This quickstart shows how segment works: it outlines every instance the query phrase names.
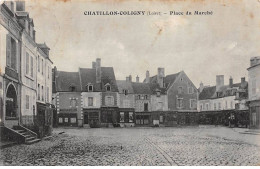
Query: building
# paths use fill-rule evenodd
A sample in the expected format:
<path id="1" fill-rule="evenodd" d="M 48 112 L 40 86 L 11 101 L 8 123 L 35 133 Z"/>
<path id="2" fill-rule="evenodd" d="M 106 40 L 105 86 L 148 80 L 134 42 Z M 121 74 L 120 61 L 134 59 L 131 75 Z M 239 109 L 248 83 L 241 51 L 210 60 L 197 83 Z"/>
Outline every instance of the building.
<path id="1" fill-rule="evenodd" d="M 240 83 L 233 84 L 233 79 L 234 78 L 230 77 L 228 85 L 224 85 L 224 75 L 216 75 L 216 86 L 206 86 L 204 87 L 203 83 L 200 84 L 199 93 L 198 109 L 200 117 L 200 124 L 210 124 L 235 125 L 241 127 L 246 127 L 248 123 L 248 107 L 246 106 L 247 94 L 248 83 L 246 82 L 244 77 L 242 78 Z"/>
<path id="2" fill-rule="evenodd" d="M 129 81 L 129 77 L 127 77 L 126 80 L 117 80 L 117 84 L 119 92 L 119 98 L 120 102 L 119 107 L 119 112 L 120 118 L 119 122 L 121 127 L 131 127 L 135 126 L 135 98 L 134 91 L 132 85 L 133 84 Z M 139 80 L 137 76 L 137 81 L 139 81 Z"/>
<path id="3" fill-rule="evenodd" d="M 155 88 L 158 90 L 165 91 L 168 98 L 164 100 L 167 101 L 168 110 L 169 112 L 162 117 L 161 116 L 161 121 L 165 120 L 169 126 L 178 125 L 196 124 L 197 118 L 197 102 L 198 92 L 195 86 L 192 82 L 188 77 L 184 71 L 179 72 L 175 74 L 165 75 L 164 68 L 158 68 L 157 75 L 150 77 L 149 71 L 146 72 L 146 77 L 144 81 L 145 83 L 158 84 L 160 88 Z M 151 92 L 156 92 L 155 90 Z"/>
<path id="4" fill-rule="evenodd" d="M 33 134 L 37 133 L 39 137 L 50 134 L 51 132 L 51 125 L 52 109 L 47 105 L 42 114 L 38 110 L 39 106 L 36 104 L 38 95 L 39 93 L 37 87 L 39 81 L 42 85 L 43 90 L 41 90 L 42 95 L 44 95 L 42 103 L 51 105 L 52 82 L 51 73 L 47 74 L 51 69 L 52 62 L 49 57 L 49 49 L 45 44 L 47 50 L 41 45 L 36 43 L 36 32 L 34 29 L 34 24 L 33 19 L 29 17 L 29 13 L 25 9 L 25 1 L 6 1 L 1 4 L 1 13 L 0 18 L 1 24 L 0 35 L 1 39 L 0 53 L 1 51 L 0 70 L 0 84 L 1 96 L 0 100 L 1 104 L 1 123 L 7 128 L 9 132 L 14 132 L 13 129 L 21 128 Z M 39 55 L 43 56 L 44 64 L 42 64 L 43 69 L 42 72 L 42 77 L 36 72 Z M 20 135 L 23 139 L 25 137 Z M 44 54 L 40 54 L 41 51 Z"/>
<path id="5" fill-rule="evenodd" d="M 248 70 L 249 83 L 248 84 L 248 93 L 249 95 L 248 100 L 250 111 L 250 128 L 260 128 L 260 75 L 260 58 L 259 56 L 257 57 L 252 57 L 250 60 L 250 67 L 246 70 Z"/>
<path id="6" fill-rule="evenodd" d="M 119 123 L 119 116 L 118 111 L 119 101 L 119 97 L 117 85 L 115 78 L 114 71 L 112 67 L 101 67 L 101 59 L 97 57 L 96 62 L 92 63 L 92 68 L 79 68 L 79 72 L 73 72 L 55 71 L 54 69 L 55 78 L 54 82 L 55 86 L 55 92 L 53 95 L 56 101 L 53 102 L 56 102 L 59 125 L 79 126 L 100 127 L 108 127 L 113 126 Z"/>

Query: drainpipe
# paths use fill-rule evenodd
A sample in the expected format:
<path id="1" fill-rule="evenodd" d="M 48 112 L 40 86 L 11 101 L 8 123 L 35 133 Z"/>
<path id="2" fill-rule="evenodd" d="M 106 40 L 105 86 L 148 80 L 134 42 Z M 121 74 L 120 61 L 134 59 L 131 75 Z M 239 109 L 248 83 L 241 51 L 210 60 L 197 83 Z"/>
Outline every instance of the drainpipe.
<path id="1" fill-rule="evenodd" d="M 21 123 L 21 116 L 22 118 L 21 113 L 21 108 L 22 96 L 21 98 L 22 94 L 21 96 L 22 90 L 22 73 L 21 75 L 22 69 L 22 65 L 21 67 L 22 61 L 22 39 L 21 41 L 22 37 L 22 33 L 24 29 L 22 28 L 20 32 L 20 39 L 18 40 L 18 44 L 20 44 L 19 47 L 19 58 L 20 56 L 19 61 L 20 61 L 19 66 L 20 70 L 19 68 L 19 75 L 20 73 L 19 79 L 19 83 L 17 84 L 21 84 L 19 86 L 20 90 L 19 95 L 20 99 L 19 104 L 20 105 L 19 108 L 19 113 L 18 117 L 19 115 L 18 125 L 22 124 Z"/>

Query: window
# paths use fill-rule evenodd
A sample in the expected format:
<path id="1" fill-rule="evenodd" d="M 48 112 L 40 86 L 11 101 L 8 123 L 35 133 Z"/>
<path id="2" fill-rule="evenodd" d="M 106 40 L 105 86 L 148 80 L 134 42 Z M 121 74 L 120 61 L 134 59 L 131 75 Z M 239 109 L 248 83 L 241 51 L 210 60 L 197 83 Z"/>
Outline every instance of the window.
<path id="1" fill-rule="evenodd" d="M 179 86 L 181 87 L 178 87 L 178 94 L 182 94 L 183 90 L 183 87 Z"/>
<path id="2" fill-rule="evenodd" d="M 63 123 L 63 118 L 60 117 L 59 119 L 59 123 Z"/>
<path id="3" fill-rule="evenodd" d="M 110 106 L 114 105 L 114 97 L 112 96 L 106 96 L 105 99 L 105 105 Z"/>
<path id="4" fill-rule="evenodd" d="M 158 91 L 156 93 L 157 97 L 160 97 L 161 93 L 162 92 Z"/>
<path id="5" fill-rule="evenodd" d="M 148 103 L 144 103 L 144 111 L 148 111 Z"/>
<path id="6" fill-rule="evenodd" d="M 220 111 L 222 107 L 220 101 L 218 104 L 218 108 Z"/>
<path id="7" fill-rule="evenodd" d="M 123 107 L 125 108 L 129 108 L 130 106 L 130 101 L 128 100 L 123 100 Z"/>
<path id="8" fill-rule="evenodd" d="M 42 93 L 42 101 L 44 101 L 44 87 L 42 85 L 42 90 L 41 95 Z"/>
<path id="9" fill-rule="evenodd" d="M 233 102 L 231 100 L 230 104 L 230 108 L 233 109 Z"/>
<path id="10" fill-rule="evenodd" d="M 140 99 L 141 99 L 141 95 L 138 95 L 137 98 Z"/>
<path id="11" fill-rule="evenodd" d="M 196 100 L 194 99 L 190 99 L 190 108 L 196 108 Z"/>
<path id="12" fill-rule="evenodd" d="M 76 121 L 76 118 L 70 118 L 70 122 L 72 123 L 76 123 L 77 119 Z"/>
<path id="13" fill-rule="evenodd" d="M 76 98 L 71 98 L 70 101 L 70 106 L 74 108 L 77 106 L 77 102 Z"/>
<path id="14" fill-rule="evenodd" d="M 147 100 L 148 99 L 148 95 L 145 95 L 144 98 L 145 99 Z"/>
<path id="15" fill-rule="evenodd" d="M 203 108 L 203 104 L 200 105 L 200 109 L 202 112 Z"/>
<path id="16" fill-rule="evenodd" d="M 47 96 L 46 99 L 48 103 L 49 101 L 49 87 L 47 87 Z"/>
<path id="17" fill-rule="evenodd" d="M 33 77 L 33 65 L 34 67 L 33 63 L 34 65 L 33 61 L 33 57 L 31 55 L 31 77 Z"/>
<path id="18" fill-rule="evenodd" d="M 218 109 L 215 107 L 217 106 L 215 102 L 214 105 L 214 110 Z"/>
<path id="19" fill-rule="evenodd" d="M 16 42 L 11 36 L 7 35 L 6 38 L 6 48 L 7 66 L 8 66 L 16 70 L 17 66 L 16 68 L 17 61 L 16 54 L 17 56 L 16 52 L 17 52 L 16 46 Z"/>
<path id="20" fill-rule="evenodd" d="M 132 123 L 133 121 L 133 112 L 129 112 L 129 122 Z"/>
<path id="21" fill-rule="evenodd" d="M 29 55 L 26 51 L 26 75 L 30 74 L 29 73 Z"/>
<path id="22" fill-rule="evenodd" d="M 29 109 L 29 95 L 26 95 L 26 109 Z"/>
<path id="23" fill-rule="evenodd" d="M 177 98 L 177 108 L 183 108 L 183 99 L 181 98 Z"/>
<path id="24" fill-rule="evenodd" d="M 48 65 L 48 67 L 48 78 L 49 80 L 49 76 L 50 70 Z"/>
<path id="25" fill-rule="evenodd" d="M 72 85 L 71 85 L 69 89 L 71 92 L 75 92 L 76 91 L 76 87 Z"/>
<path id="26" fill-rule="evenodd" d="M 163 103 L 162 102 L 158 102 L 158 105 L 157 110 L 163 110 Z"/>
<path id="27" fill-rule="evenodd" d="M 93 85 L 88 85 L 88 91 L 91 92 L 93 91 Z"/>
<path id="28" fill-rule="evenodd" d="M 68 123 L 68 118 L 64 118 L 64 122 Z"/>
<path id="29" fill-rule="evenodd" d="M 40 84 L 38 84 L 38 100 L 40 100 Z"/>
<path id="30" fill-rule="evenodd" d="M 120 122 L 124 122 L 124 112 L 120 112 Z"/>
<path id="31" fill-rule="evenodd" d="M 189 94 L 193 94 L 194 92 L 194 88 L 193 87 L 189 87 L 188 90 Z"/>
<path id="32" fill-rule="evenodd" d="M 93 97 L 88 97 L 88 106 L 93 106 Z"/>
<path id="33" fill-rule="evenodd" d="M 227 109 L 228 105 L 226 100 L 225 103 L 225 109 Z"/>
<path id="34" fill-rule="evenodd" d="M 159 120 L 160 123 L 163 123 L 164 121 L 164 116 L 162 115 L 160 115 Z"/>
<path id="35" fill-rule="evenodd" d="M 111 91 L 111 86 L 109 85 L 106 86 L 106 91 Z"/>
<path id="36" fill-rule="evenodd" d="M 128 95 L 128 90 L 124 89 L 123 88 L 123 93 L 126 95 Z"/>
<path id="37" fill-rule="evenodd" d="M 209 110 L 209 104 L 207 102 L 206 106 L 206 110 Z"/>

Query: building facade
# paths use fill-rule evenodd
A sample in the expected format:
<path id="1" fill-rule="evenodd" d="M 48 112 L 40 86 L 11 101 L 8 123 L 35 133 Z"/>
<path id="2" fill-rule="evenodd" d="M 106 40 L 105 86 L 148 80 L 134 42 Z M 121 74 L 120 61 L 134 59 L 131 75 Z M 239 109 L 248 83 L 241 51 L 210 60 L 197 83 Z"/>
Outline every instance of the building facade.
<path id="1" fill-rule="evenodd" d="M 260 75 L 260 58 L 259 56 L 257 57 L 252 57 L 250 60 L 250 67 L 246 70 L 248 70 L 249 83 L 248 84 L 248 95 L 249 93 L 248 101 L 250 109 L 250 128 L 260 128 Z"/>
<path id="2" fill-rule="evenodd" d="M 37 72 L 37 58 L 39 50 L 43 50 L 42 46 L 36 43 L 35 38 L 36 34 L 35 33 L 33 19 L 29 17 L 29 13 L 25 9 L 25 1 L 6 1 L 1 4 L 1 12 L 0 19 L 1 23 L 0 27 L 1 41 L 0 51 L 1 53 L 0 68 L 1 84 L 0 84 L 2 108 L 1 115 L 1 122 L 6 127 L 12 128 L 15 126 L 23 126 L 35 131 L 38 135 L 45 135 L 50 132 L 51 123 L 50 122 L 51 115 L 45 115 L 47 114 L 51 114 L 51 109 L 45 108 L 43 116 L 39 116 L 39 111 L 37 111 L 37 96 L 39 93 L 37 89 L 37 84 L 41 79 Z M 44 99 L 44 104 L 51 103 L 52 84 L 51 81 L 51 73 L 47 76 L 42 78 L 44 88 L 50 88 L 48 92 L 43 94 L 49 96 L 47 100 Z M 47 70 L 45 68 L 48 64 L 50 72 L 52 63 L 49 57 L 49 53 L 43 52 L 46 54 L 43 59 L 47 65 L 43 65 L 44 69 L 44 76 Z M 40 122 L 44 125 L 39 126 Z M 48 76 L 50 80 L 47 79 Z M 47 47 L 49 52 L 49 48 Z"/>
<path id="3" fill-rule="evenodd" d="M 199 92 L 198 110 L 200 115 L 200 123 L 205 124 L 210 124 L 235 125 L 241 127 L 247 127 L 248 121 L 248 108 L 246 102 L 248 96 L 247 92 L 248 84 L 243 76 L 240 83 L 233 84 L 233 79 L 234 78 L 230 77 L 228 85 L 224 85 L 224 75 L 216 75 L 216 86 L 208 86 L 204 87 L 202 82 L 200 85 Z"/>

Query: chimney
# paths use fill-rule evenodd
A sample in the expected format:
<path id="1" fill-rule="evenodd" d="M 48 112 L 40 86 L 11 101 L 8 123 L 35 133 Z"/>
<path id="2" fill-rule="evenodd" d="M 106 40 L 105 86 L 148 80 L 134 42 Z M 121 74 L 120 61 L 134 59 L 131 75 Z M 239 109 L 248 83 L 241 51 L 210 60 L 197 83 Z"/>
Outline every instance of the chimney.
<path id="1" fill-rule="evenodd" d="M 229 84 L 230 89 L 233 85 L 233 79 L 230 75 Z"/>
<path id="2" fill-rule="evenodd" d="M 219 91 L 220 87 L 224 86 L 224 75 L 217 75 L 216 78 L 216 91 Z"/>
<path id="3" fill-rule="evenodd" d="M 260 56 L 254 56 L 256 57 L 251 57 L 250 61 L 250 65 L 251 67 L 260 63 Z"/>
<path id="4" fill-rule="evenodd" d="M 128 75 L 126 78 L 126 82 L 130 82 L 129 77 Z"/>
<path id="5" fill-rule="evenodd" d="M 129 75 L 129 81 L 132 82 L 132 77 L 133 76 Z"/>
<path id="6" fill-rule="evenodd" d="M 139 83 L 139 78 L 137 74 L 136 78 L 136 82 Z"/>
<path id="7" fill-rule="evenodd" d="M 147 69 L 146 74 L 145 83 L 150 83 L 150 75 L 148 70 Z"/>
<path id="8" fill-rule="evenodd" d="M 96 69 L 96 62 L 92 62 L 92 69 Z"/>
<path id="9" fill-rule="evenodd" d="M 102 77 L 101 72 L 101 60 L 102 59 L 98 58 L 96 60 L 96 83 L 101 83 L 101 75 Z"/>
<path id="10" fill-rule="evenodd" d="M 243 77 L 242 76 L 241 81 L 242 84 L 245 83 L 245 77 Z"/>
<path id="11" fill-rule="evenodd" d="M 157 81 L 157 82 L 161 88 L 164 87 L 164 68 L 158 68 Z"/>
<path id="12" fill-rule="evenodd" d="M 201 94 L 202 90 L 203 92 L 204 86 L 202 82 L 201 81 L 200 86 L 199 90 Z"/>
<path id="13" fill-rule="evenodd" d="M 16 11 L 25 11 L 25 1 L 16 1 Z"/>

